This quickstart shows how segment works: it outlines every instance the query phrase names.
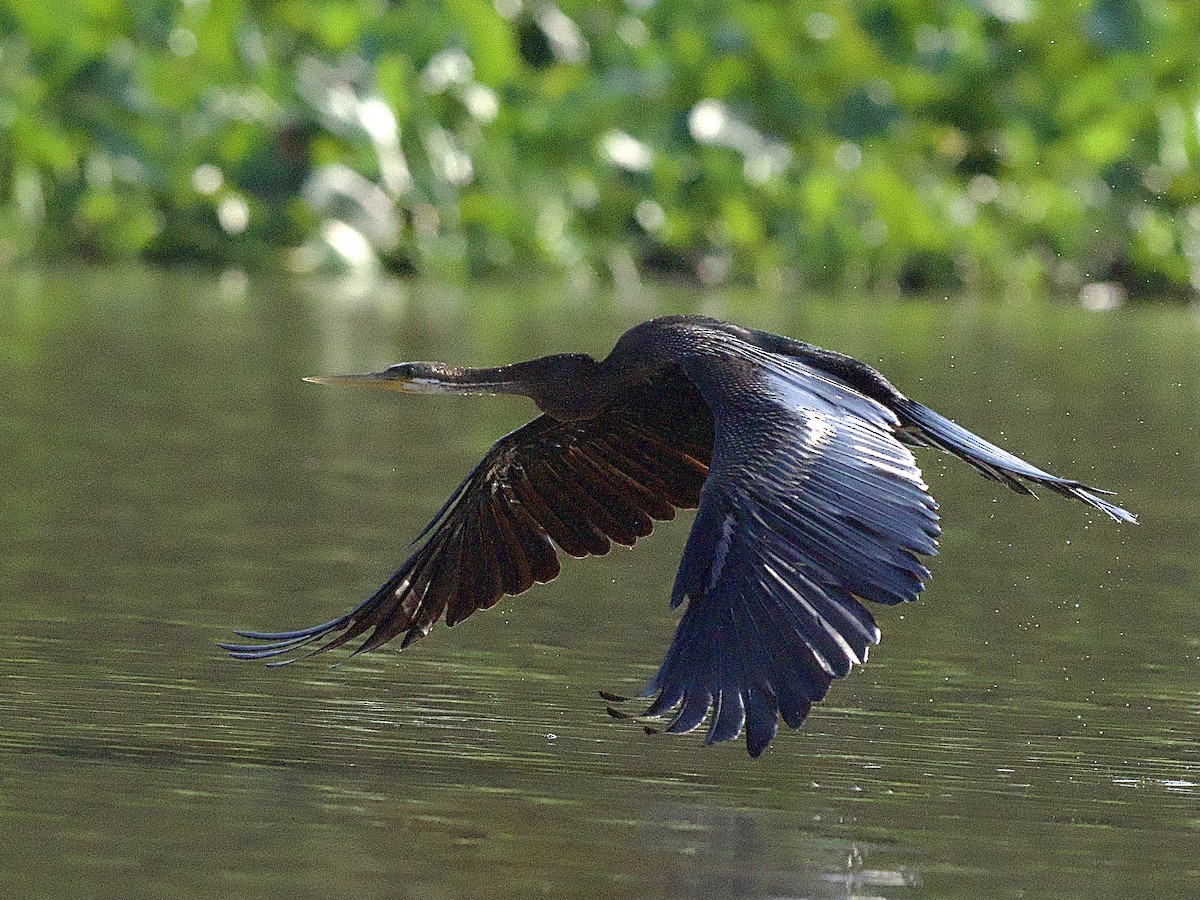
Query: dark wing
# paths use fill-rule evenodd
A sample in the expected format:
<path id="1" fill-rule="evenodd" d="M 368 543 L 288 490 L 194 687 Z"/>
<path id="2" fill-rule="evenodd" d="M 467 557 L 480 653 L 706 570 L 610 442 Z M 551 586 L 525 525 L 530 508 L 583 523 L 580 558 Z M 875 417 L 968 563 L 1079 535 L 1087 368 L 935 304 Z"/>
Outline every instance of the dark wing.
<path id="1" fill-rule="evenodd" d="M 543 415 L 499 440 L 453 494 L 415 542 L 419 547 L 374 594 L 346 615 L 316 626 L 291 632 L 236 632 L 261 644 L 222 644 L 235 658 L 264 660 L 325 640 L 313 652 L 323 652 L 366 634 L 355 653 L 373 650 L 404 633 L 402 648 L 428 633 L 442 615 L 451 627 L 476 611 L 556 577 L 560 569 L 554 544 L 573 557 L 606 554 L 612 541 L 628 546 L 652 531 L 652 520 L 672 520 L 676 509 L 697 507 L 712 446 L 712 421 L 705 405 L 685 378 L 679 384 L 631 390 L 622 404 L 591 420 L 565 423 Z"/>
<path id="2" fill-rule="evenodd" d="M 760 755 L 776 732 L 778 715 L 791 727 L 798 727 L 814 702 L 823 698 L 833 678 L 844 676 L 879 639 L 879 630 L 858 597 L 888 604 L 915 599 L 929 573 L 915 555 L 936 553 L 937 516 L 911 452 L 893 436 L 899 422 L 887 408 L 793 359 L 741 348 L 733 356 L 706 353 L 686 360 L 683 366 L 717 415 L 712 464 L 676 581 L 672 602 L 689 601 L 664 662 L 642 696 L 654 699 L 644 715 L 660 716 L 676 710 L 665 731 L 678 733 L 696 728 L 712 711 L 706 742 L 733 739 L 746 727 L 749 754 Z"/>

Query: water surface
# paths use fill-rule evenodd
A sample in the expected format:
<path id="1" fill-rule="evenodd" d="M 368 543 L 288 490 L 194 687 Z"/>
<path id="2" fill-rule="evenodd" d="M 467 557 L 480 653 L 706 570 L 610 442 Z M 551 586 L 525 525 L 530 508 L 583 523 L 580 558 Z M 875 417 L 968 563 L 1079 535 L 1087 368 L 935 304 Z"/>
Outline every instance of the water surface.
<path id="1" fill-rule="evenodd" d="M 0 618 L 0 888 L 7 896 L 510 897 L 1189 896 L 1200 886 L 1200 689 L 1197 324 L 1186 310 L 1147 307 L 1104 314 L 983 302 L 883 303 L 661 292 L 640 307 L 572 302 L 554 290 L 394 287 L 357 300 L 332 286 L 175 274 L 67 269 L 13 274 L 0 305 Z M 371 590 L 401 561 L 404 546 L 488 445 L 531 413 L 518 398 L 418 398 L 316 387 L 299 377 L 428 357 L 482 365 L 568 349 L 602 354 L 629 324 L 663 311 L 703 311 L 833 346 L 879 366 L 905 391 L 1048 467 L 1118 491 L 1143 525 L 1122 528 L 1060 499 L 1025 500 L 934 454 L 921 457 L 946 527 L 932 583 L 917 605 L 875 610 L 885 637 L 867 665 L 836 686 L 799 732 L 782 732 L 762 760 L 748 760 L 741 743 L 704 749 L 699 736 L 651 736 L 606 716 L 596 690 L 638 691 L 665 652 L 676 618 L 666 605 L 689 517 L 664 525 L 633 551 L 565 564 L 563 577 L 398 654 L 386 650 L 333 668 L 318 660 L 275 671 L 226 659 L 212 646 L 233 627 L 292 628 L 333 617 Z"/>

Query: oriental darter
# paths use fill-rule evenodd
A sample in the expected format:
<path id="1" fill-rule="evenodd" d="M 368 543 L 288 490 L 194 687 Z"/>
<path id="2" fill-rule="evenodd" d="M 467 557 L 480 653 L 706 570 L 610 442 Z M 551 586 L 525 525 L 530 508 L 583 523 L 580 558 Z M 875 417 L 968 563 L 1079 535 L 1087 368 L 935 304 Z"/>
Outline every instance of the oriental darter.
<path id="1" fill-rule="evenodd" d="M 556 547 L 574 557 L 606 554 L 612 541 L 629 547 L 680 508 L 698 508 L 672 591 L 671 607 L 687 604 L 662 665 L 639 697 L 650 704 L 639 715 L 608 708 L 617 717 L 666 720 L 662 731 L 689 732 L 708 720 L 706 743 L 729 740 L 746 731 L 748 753 L 758 757 L 776 734 L 778 718 L 796 729 L 834 680 L 865 660 L 881 634 L 863 599 L 889 605 L 916 599 L 930 573 L 918 557 L 937 553 L 938 516 L 910 447 L 933 447 L 958 457 L 986 477 L 1028 496 L 1036 485 L 1082 502 L 1121 522 L 1136 523 L 1135 516 L 1098 495 L 1104 492 L 1045 472 L 905 396 L 873 368 L 846 356 L 792 339 L 703 317 L 671 315 L 629 329 L 603 361 L 576 354 L 553 355 L 497 368 L 459 368 L 437 363 L 400 363 L 378 373 L 311 378 L 317 383 L 382 387 L 408 393 L 517 394 L 532 399 L 542 414 L 497 441 L 414 542 L 414 553 L 376 592 L 345 615 L 313 627 L 282 633 L 238 631 L 253 644 L 222 644 L 235 658 L 289 661 L 363 638 L 353 653 L 372 651 L 401 636 L 401 650 L 426 635 L 443 616 L 449 626 L 560 573 Z"/>

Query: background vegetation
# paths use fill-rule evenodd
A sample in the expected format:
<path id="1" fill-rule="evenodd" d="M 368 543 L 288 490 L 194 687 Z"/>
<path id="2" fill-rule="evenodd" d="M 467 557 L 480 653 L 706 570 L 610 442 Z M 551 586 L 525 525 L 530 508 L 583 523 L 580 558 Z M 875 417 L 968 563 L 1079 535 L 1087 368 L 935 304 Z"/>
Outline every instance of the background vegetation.
<path id="1" fill-rule="evenodd" d="M 0 0 L 0 260 L 61 255 L 313 270 L 327 267 L 457 276 L 560 271 L 581 287 L 600 277 L 623 282 L 650 272 L 696 280 L 895 291 L 1004 287 L 1017 293 L 1060 291 L 1101 305 L 1131 295 L 1187 295 L 1200 284 L 1200 3 L 1135 0 L 898 0 L 690 3 L 647 0 L 448 0 L 444 3 L 372 0 L 51 0 Z"/>

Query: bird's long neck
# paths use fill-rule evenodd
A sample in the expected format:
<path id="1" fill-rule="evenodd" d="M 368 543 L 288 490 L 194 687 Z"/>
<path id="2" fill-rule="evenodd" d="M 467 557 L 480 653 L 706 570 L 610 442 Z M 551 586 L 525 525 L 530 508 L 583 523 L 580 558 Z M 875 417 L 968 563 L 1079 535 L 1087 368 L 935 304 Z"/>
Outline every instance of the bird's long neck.
<path id="1" fill-rule="evenodd" d="M 470 368 L 451 366 L 440 363 L 402 363 L 387 370 L 388 386 L 404 392 L 419 393 L 488 394 L 514 394 L 530 397 L 542 411 L 561 420 L 583 419 L 594 415 L 610 401 L 616 389 L 611 373 L 600 363 L 588 356 L 576 354 L 559 354 L 498 367 Z"/>
<path id="2" fill-rule="evenodd" d="M 395 388 L 407 393 L 442 393 L 466 395 L 493 394 L 525 394 L 528 380 L 521 369 L 528 363 L 518 363 L 497 367 L 461 367 L 429 362 L 413 362 L 393 366 L 390 371 L 402 373 L 396 380 Z"/>

